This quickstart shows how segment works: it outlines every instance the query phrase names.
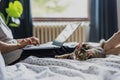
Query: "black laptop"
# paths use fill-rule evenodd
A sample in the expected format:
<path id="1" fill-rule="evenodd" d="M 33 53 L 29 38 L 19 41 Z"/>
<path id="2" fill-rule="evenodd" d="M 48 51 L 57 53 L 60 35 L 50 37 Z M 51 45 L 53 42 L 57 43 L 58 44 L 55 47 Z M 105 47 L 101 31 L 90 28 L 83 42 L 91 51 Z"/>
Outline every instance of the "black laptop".
<path id="1" fill-rule="evenodd" d="M 54 41 L 42 44 L 36 46 L 32 45 L 29 45 L 22 49 L 25 50 L 30 50 L 43 49 L 50 49 L 61 48 L 59 47 L 64 46 L 75 47 L 77 43 L 76 42 L 72 42 L 68 44 L 66 43 L 64 43 L 73 33 L 80 25 L 82 23 L 71 23 L 67 25 L 64 29 L 57 37 Z"/>

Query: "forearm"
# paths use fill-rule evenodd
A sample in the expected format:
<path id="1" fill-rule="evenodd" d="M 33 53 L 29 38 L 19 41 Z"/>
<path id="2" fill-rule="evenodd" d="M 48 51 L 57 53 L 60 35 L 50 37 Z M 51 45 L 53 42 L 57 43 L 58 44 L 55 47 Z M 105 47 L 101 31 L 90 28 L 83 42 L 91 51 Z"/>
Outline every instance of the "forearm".
<path id="1" fill-rule="evenodd" d="M 106 41 L 104 47 L 105 51 L 110 50 L 114 48 L 119 44 L 120 44 L 120 31 L 119 31 L 115 33 L 114 32 L 113 36 Z"/>
<path id="2" fill-rule="evenodd" d="M 17 44 L 8 44 L 1 41 L 0 42 L 0 50 L 2 53 L 6 53 L 12 51 L 23 48 L 27 45 L 31 45 L 29 44 L 35 45 L 39 44 L 39 40 L 38 39 L 34 37 L 29 37 L 31 38 L 19 39 L 15 39 L 17 40 Z"/>
<path id="3" fill-rule="evenodd" d="M 120 47 L 116 47 L 116 48 L 111 49 L 105 52 L 107 55 L 111 54 L 116 55 L 120 54 Z"/>
<path id="4" fill-rule="evenodd" d="M 20 48 L 19 44 L 8 44 L 0 41 L 0 51 L 3 53 L 5 53 L 16 50 Z"/>

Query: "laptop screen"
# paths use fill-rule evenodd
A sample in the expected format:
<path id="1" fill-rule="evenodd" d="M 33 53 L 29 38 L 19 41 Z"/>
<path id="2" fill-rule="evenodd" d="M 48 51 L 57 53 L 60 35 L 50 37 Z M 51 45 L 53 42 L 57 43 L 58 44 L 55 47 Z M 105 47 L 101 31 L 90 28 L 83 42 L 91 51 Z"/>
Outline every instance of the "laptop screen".
<path id="1" fill-rule="evenodd" d="M 68 24 L 64 29 L 57 37 L 53 42 L 52 44 L 54 45 L 61 46 L 62 46 L 64 42 L 68 39 L 79 26 L 81 23 L 70 23 L 72 24 Z"/>

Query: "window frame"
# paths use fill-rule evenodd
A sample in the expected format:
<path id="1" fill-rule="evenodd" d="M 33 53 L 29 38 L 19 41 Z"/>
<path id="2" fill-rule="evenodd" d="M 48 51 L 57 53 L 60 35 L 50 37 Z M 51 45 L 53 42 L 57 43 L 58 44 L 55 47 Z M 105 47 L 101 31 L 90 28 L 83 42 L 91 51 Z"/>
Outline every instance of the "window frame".
<path id="1" fill-rule="evenodd" d="M 90 14 L 91 4 L 91 0 L 88 0 L 88 18 L 68 18 L 58 17 L 56 18 L 52 17 L 54 18 L 44 17 L 32 17 L 32 20 L 35 22 L 40 22 L 43 21 L 41 22 L 48 21 L 58 21 L 62 22 L 67 21 L 90 21 Z"/>

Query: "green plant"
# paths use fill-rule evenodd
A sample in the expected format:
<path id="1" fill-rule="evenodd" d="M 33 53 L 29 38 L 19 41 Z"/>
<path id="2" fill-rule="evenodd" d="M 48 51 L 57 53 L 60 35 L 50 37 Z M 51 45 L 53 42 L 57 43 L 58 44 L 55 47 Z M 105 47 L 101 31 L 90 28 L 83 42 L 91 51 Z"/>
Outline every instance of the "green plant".
<path id="1" fill-rule="evenodd" d="M 1 16 L 5 22 L 8 26 L 17 27 L 19 26 L 20 22 L 19 18 L 20 18 L 23 12 L 23 7 L 20 1 L 16 0 L 13 2 L 9 2 L 8 8 L 5 8 L 5 10 L 7 14 L 7 18 L 4 18 L 6 17 L 2 14 L 4 13 L 0 13 Z M 8 22 L 10 21 L 10 18 L 12 22 Z"/>

